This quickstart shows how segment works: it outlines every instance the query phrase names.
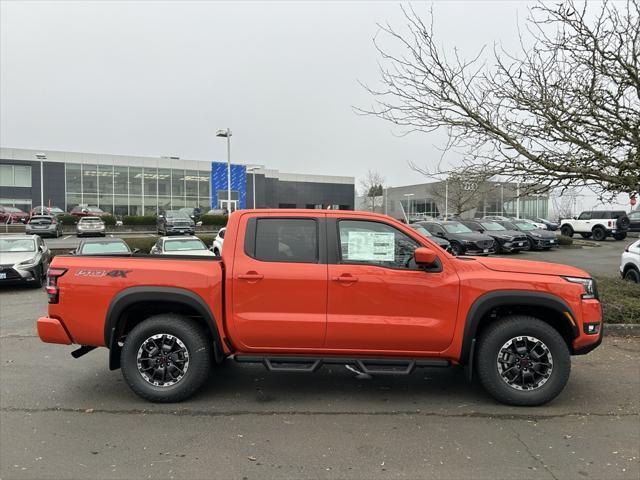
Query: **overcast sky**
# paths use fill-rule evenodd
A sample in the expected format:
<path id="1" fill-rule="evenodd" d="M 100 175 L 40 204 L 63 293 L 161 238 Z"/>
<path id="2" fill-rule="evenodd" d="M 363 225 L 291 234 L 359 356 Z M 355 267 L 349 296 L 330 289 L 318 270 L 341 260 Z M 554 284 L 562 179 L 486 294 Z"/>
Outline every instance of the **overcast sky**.
<path id="1" fill-rule="evenodd" d="M 410 161 L 427 164 L 437 161 L 444 134 L 399 136 L 390 124 L 376 118 L 356 115 L 351 106 L 368 106 L 372 101 L 357 80 L 376 85 L 378 56 L 372 43 L 379 21 L 402 26 L 403 22 L 398 2 L 159 2 L 1 2 L 1 137 L 2 146 L 141 155 L 176 155 L 183 158 L 226 160 L 225 143 L 214 136 L 215 129 L 229 127 L 233 130 L 232 155 L 235 162 L 262 164 L 288 172 L 361 176 L 370 168 L 380 171 L 391 185 L 422 181 L 406 164 Z M 437 30 L 444 45 L 459 46 L 471 54 L 483 44 L 501 41 L 512 46 L 516 34 L 515 21 L 526 14 L 526 2 L 443 2 L 434 2 Z M 431 2 L 413 5 L 426 14 Z"/>
<path id="2" fill-rule="evenodd" d="M 1 1 L 0 144 L 10 147 L 156 156 L 173 155 L 191 159 L 226 160 L 225 142 L 215 137 L 216 128 L 232 128 L 232 161 L 240 163 L 257 163 L 286 172 L 346 175 L 362 178 L 369 168 L 380 172 L 390 186 L 424 181 L 408 167 L 408 162 L 434 166 L 446 137 L 444 132 L 404 136 L 390 124 L 377 118 L 357 115 L 351 107 L 371 105 L 372 100 L 357 81 L 375 86 L 378 80 L 377 63 L 379 59 L 372 42 L 378 23 L 388 22 L 397 27 L 404 25 L 398 2 L 106 2 Z M 517 46 L 517 21 L 525 19 L 529 2 L 505 1 L 441 1 L 413 4 L 416 11 L 426 14 L 433 5 L 436 33 L 445 48 L 457 47 L 469 57 L 485 44 L 501 43 L 509 51 Z"/>

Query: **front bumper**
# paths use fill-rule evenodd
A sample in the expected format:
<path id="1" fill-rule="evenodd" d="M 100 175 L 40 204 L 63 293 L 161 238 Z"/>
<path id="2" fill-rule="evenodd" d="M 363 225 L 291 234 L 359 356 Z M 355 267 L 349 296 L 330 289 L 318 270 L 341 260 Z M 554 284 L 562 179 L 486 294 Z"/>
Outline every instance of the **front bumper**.
<path id="1" fill-rule="evenodd" d="M 60 320 L 47 317 L 40 317 L 37 321 L 37 331 L 41 340 L 46 343 L 52 343 L 68 345 L 72 344 L 73 342 L 68 332 Z"/>
<path id="2" fill-rule="evenodd" d="M 38 265 L 33 265 L 35 266 L 24 268 L 16 268 L 12 266 L 5 266 L 0 268 L 0 285 L 22 283 L 31 283 L 37 280 L 37 274 Z"/>
<path id="3" fill-rule="evenodd" d="M 195 232 L 195 227 L 177 226 L 168 226 L 167 225 L 166 230 L 167 235 L 172 234 L 188 234 L 193 235 Z"/>
<path id="4" fill-rule="evenodd" d="M 599 346 L 602 342 L 603 332 L 602 311 L 600 302 L 594 299 L 582 300 L 582 323 L 578 326 L 579 330 L 578 335 L 573 341 L 572 346 L 574 355 L 583 355 L 588 353 Z M 598 327 L 596 333 L 588 333 L 587 325 L 595 325 Z"/>

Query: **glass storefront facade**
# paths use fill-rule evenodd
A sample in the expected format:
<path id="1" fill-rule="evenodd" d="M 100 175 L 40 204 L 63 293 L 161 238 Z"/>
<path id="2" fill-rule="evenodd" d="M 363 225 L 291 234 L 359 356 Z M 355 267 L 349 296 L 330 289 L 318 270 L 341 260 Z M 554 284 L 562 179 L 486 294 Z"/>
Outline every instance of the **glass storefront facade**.
<path id="1" fill-rule="evenodd" d="M 198 207 L 207 212 L 211 206 L 210 172 L 203 170 L 193 170 L 146 167 L 65 163 L 65 210 L 69 211 L 77 205 L 97 206 L 103 210 L 118 216 L 131 215 L 156 215 L 162 211 L 186 207 L 193 208 Z"/>

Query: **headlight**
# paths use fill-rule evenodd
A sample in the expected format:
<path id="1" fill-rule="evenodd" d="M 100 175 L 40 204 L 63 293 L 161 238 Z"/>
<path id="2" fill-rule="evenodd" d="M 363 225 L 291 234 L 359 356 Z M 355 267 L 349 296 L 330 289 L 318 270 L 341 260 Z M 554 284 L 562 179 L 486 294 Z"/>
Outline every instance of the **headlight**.
<path id="1" fill-rule="evenodd" d="M 28 259 L 21 262 L 16 265 L 17 268 L 28 268 L 37 265 L 37 257 L 33 257 L 35 258 Z"/>
<path id="2" fill-rule="evenodd" d="M 584 291 L 584 293 L 580 296 L 584 299 L 593 299 L 597 298 L 594 280 L 591 278 L 567 277 L 562 277 L 566 280 L 572 283 L 582 284 Z"/>

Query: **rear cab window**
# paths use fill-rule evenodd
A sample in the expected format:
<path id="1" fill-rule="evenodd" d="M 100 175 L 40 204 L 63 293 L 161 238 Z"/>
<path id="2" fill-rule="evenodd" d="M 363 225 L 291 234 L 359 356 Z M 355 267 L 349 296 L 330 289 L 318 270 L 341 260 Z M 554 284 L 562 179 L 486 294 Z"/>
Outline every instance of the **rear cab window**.
<path id="1" fill-rule="evenodd" d="M 245 243 L 245 253 L 256 260 L 267 262 L 319 263 L 319 231 L 317 219 L 307 218 L 251 218 L 250 227 L 247 231 L 247 238 L 253 234 L 255 241 L 250 238 Z"/>

